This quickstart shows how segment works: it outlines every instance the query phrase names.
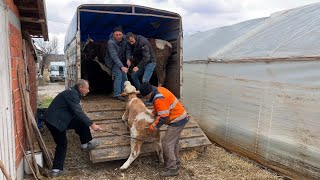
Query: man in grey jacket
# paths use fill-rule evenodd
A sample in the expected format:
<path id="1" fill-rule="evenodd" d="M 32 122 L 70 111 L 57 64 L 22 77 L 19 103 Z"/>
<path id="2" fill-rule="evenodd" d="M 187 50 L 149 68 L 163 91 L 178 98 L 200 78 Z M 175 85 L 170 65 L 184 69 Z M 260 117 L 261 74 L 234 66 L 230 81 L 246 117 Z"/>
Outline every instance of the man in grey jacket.
<path id="1" fill-rule="evenodd" d="M 98 146 L 97 142 L 92 141 L 91 133 L 89 127 L 95 131 L 103 130 L 102 128 L 89 119 L 83 111 L 80 104 L 81 96 L 86 96 L 89 92 L 89 83 L 85 80 L 79 79 L 75 86 L 64 91 L 60 93 L 55 97 L 45 113 L 45 123 L 51 134 L 56 144 L 55 153 L 51 175 L 54 176 L 59 176 L 63 172 L 63 168 L 66 155 L 67 147 L 67 142 L 66 131 L 69 129 L 75 129 L 75 132 L 79 135 L 81 144 L 81 149 L 87 151 L 91 150 Z"/>
<path id="2" fill-rule="evenodd" d="M 139 78 L 142 74 L 142 83 L 145 82 L 149 82 L 152 75 L 155 67 L 156 67 L 156 58 L 153 50 L 149 41 L 144 37 L 140 35 L 136 35 L 129 31 L 126 35 L 127 40 L 131 47 L 129 49 L 131 50 L 128 57 L 132 58 L 127 60 L 127 64 L 130 68 L 131 64 L 133 64 L 133 72 L 131 75 L 132 80 L 133 80 L 134 85 L 138 90 L 140 87 L 140 82 Z"/>
<path id="3" fill-rule="evenodd" d="M 114 98 L 118 99 L 119 100 L 125 101 L 125 98 L 121 96 L 120 95 L 124 89 L 124 82 L 127 81 L 127 77 L 128 67 L 126 67 L 126 61 L 129 57 L 127 46 L 128 46 L 126 40 L 125 35 L 124 37 L 122 29 L 120 26 L 116 26 L 118 27 L 115 27 L 112 33 L 110 34 L 108 42 L 108 49 L 106 53 L 105 60 L 105 62 L 108 68 L 111 69 L 113 75 L 115 79 L 114 80 Z"/>

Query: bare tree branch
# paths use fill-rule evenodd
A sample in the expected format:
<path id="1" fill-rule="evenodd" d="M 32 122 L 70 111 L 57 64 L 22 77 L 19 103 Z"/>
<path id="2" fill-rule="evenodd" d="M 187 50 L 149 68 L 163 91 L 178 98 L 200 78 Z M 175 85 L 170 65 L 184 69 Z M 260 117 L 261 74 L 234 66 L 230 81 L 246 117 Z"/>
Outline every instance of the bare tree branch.
<path id="1" fill-rule="evenodd" d="M 40 50 L 39 54 L 42 56 L 42 60 L 39 64 L 41 69 L 41 74 L 43 74 L 44 67 L 47 63 L 47 58 L 48 56 L 53 54 L 57 54 L 58 50 L 58 46 L 59 44 L 58 39 L 57 37 L 53 37 L 51 41 L 47 41 L 41 40 L 39 39 L 35 40 L 35 43 Z"/>

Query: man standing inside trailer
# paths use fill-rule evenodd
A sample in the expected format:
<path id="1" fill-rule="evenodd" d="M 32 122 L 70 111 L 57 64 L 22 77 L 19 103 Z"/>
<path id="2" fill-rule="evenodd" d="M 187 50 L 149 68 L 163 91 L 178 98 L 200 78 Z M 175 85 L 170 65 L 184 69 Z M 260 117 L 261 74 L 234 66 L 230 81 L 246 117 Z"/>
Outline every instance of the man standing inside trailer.
<path id="1" fill-rule="evenodd" d="M 149 131 L 152 132 L 160 128 L 163 124 L 167 124 L 168 126 L 166 133 L 162 140 L 162 144 L 165 157 L 166 165 L 166 171 L 165 171 L 159 175 L 164 176 L 175 176 L 179 174 L 180 163 L 179 156 L 179 142 L 181 133 L 185 125 L 189 121 L 189 117 L 183 106 L 175 96 L 167 89 L 163 87 L 156 87 L 151 85 L 147 81 L 141 84 L 139 91 L 141 95 L 149 99 L 150 102 L 153 102 L 153 109 L 154 107 L 153 115 L 156 117 L 154 121 L 149 127 Z"/>
<path id="2" fill-rule="evenodd" d="M 136 35 L 129 31 L 126 35 L 127 40 L 130 45 L 130 50 L 131 60 L 127 60 L 127 64 L 129 68 L 132 64 L 134 65 L 133 70 L 132 68 L 133 72 L 131 75 L 132 80 L 133 80 L 134 85 L 138 90 L 140 87 L 140 82 L 139 78 L 142 74 L 143 75 L 142 79 L 142 83 L 145 82 L 149 82 L 154 70 L 156 66 L 156 58 L 150 43 L 146 38 L 140 35 Z"/>
<path id="3" fill-rule="evenodd" d="M 81 96 L 86 96 L 89 92 L 89 85 L 86 80 L 80 79 L 73 88 L 70 88 L 60 93 L 55 97 L 50 105 L 47 110 L 45 116 L 45 123 L 51 134 L 56 144 L 55 154 L 51 174 L 54 177 L 62 175 L 67 148 L 67 142 L 66 131 L 69 129 L 75 129 L 75 132 L 79 135 L 81 144 L 81 149 L 85 151 L 90 151 L 98 146 L 97 142 L 92 141 L 92 136 L 89 127 L 96 131 L 102 130 L 102 128 L 89 119 L 83 111 L 80 104 Z"/>
<path id="4" fill-rule="evenodd" d="M 111 34 L 110 34 L 107 46 L 108 46 L 108 50 L 106 52 L 105 58 L 105 62 L 108 68 L 111 69 L 112 73 L 114 77 L 114 82 L 113 86 L 114 90 L 114 98 L 118 100 L 125 101 L 125 98 L 121 96 L 120 95 L 124 89 L 124 82 L 127 81 L 127 75 L 128 69 L 126 66 L 126 59 L 129 59 L 129 55 L 127 47 L 126 39 L 123 34 L 123 31 L 121 26 L 117 26 L 117 28 L 116 26 Z"/>

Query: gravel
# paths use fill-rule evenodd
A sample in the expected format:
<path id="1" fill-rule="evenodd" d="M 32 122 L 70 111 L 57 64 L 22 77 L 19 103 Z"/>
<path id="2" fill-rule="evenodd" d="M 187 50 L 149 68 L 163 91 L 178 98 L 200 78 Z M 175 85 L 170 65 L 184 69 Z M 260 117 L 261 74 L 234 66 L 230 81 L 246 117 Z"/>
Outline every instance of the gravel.
<path id="1" fill-rule="evenodd" d="M 59 82 L 60 83 L 50 83 L 46 85 L 44 85 L 38 86 L 38 94 L 40 97 L 43 96 L 55 97 L 56 95 L 64 90 L 65 90 L 65 86 L 64 84 Z"/>

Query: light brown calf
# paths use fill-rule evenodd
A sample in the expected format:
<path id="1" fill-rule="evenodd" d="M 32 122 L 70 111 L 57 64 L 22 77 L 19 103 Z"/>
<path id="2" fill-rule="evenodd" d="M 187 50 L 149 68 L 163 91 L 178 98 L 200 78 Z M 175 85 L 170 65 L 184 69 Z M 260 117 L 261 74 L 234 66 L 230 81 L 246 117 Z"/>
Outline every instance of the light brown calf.
<path id="1" fill-rule="evenodd" d="M 131 140 L 130 144 L 131 146 L 131 152 L 129 157 L 125 163 L 120 167 L 120 170 L 126 170 L 130 165 L 139 155 L 141 151 L 141 147 L 144 142 L 140 140 L 145 140 L 149 141 L 152 139 L 156 145 L 157 153 L 159 157 L 159 161 L 162 163 L 164 162 L 163 155 L 163 151 L 161 142 L 160 138 L 160 134 L 159 130 L 155 131 L 154 133 L 150 133 L 148 127 L 155 120 L 151 117 L 152 111 L 148 110 L 142 100 L 138 98 L 136 94 L 138 93 L 135 88 L 135 87 L 131 85 L 129 81 L 126 81 L 125 84 L 124 94 L 128 96 L 128 101 L 125 112 L 122 117 L 122 119 L 130 130 Z"/>

